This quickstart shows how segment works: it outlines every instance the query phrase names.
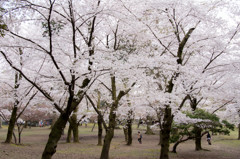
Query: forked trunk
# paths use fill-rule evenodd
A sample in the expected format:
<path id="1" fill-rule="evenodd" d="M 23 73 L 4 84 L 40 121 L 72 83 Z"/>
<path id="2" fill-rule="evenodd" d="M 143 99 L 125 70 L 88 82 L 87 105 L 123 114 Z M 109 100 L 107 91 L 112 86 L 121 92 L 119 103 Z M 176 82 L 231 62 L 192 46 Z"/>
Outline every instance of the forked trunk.
<path id="1" fill-rule="evenodd" d="M 172 120 L 171 108 L 168 107 L 170 106 L 166 106 L 164 114 L 164 117 L 162 126 L 161 137 L 162 137 L 161 148 L 160 159 L 169 159 L 169 145 L 170 135 Z"/>
<path id="2" fill-rule="evenodd" d="M 6 143 L 11 143 L 12 138 L 15 124 L 16 121 L 17 111 L 18 108 L 14 106 L 13 110 L 12 111 L 11 117 L 9 123 L 7 135 L 5 142 Z"/>

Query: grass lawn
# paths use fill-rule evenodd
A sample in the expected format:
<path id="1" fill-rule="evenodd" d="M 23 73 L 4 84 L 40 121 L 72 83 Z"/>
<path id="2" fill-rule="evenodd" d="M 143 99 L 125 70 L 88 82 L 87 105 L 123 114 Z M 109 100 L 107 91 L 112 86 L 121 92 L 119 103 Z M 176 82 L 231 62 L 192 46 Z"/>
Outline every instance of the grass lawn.
<path id="1" fill-rule="evenodd" d="M 213 136 L 212 145 L 208 145 L 205 136 L 203 137 L 202 142 L 202 147 L 207 150 L 195 152 L 194 141 L 188 141 L 184 143 L 179 145 L 177 154 L 170 153 L 170 158 L 177 159 L 240 159 L 240 140 L 236 140 L 237 138 L 237 131 L 234 131 L 228 136 L 221 135 Z M 133 138 L 133 143 L 131 146 L 127 146 L 125 143 L 122 129 L 116 129 L 114 138 L 113 138 L 110 150 L 110 159 L 154 159 L 159 158 L 160 150 L 160 146 L 157 145 L 159 140 L 158 132 L 156 135 L 145 135 L 143 131 L 144 127 L 139 127 L 143 134 L 143 144 L 139 144 L 137 141 L 137 130 L 134 125 Z M 33 127 L 30 129 L 28 128 L 23 130 L 22 137 L 23 145 L 8 144 L 0 143 L 0 159 L 40 159 L 44 148 L 47 141 L 50 130 L 49 127 Z M 58 144 L 57 151 L 52 158 L 56 159 L 93 159 L 101 157 L 100 156 L 102 146 L 97 146 L 97 125 L 91 133 L 92 125 L 93 124 L 89 124 L 87 128 L 84 126 L 79 127 L 80 143 L 75 144 L 73 143 L 65 143 L 66 137 L 67 129 L 65 129 L 65 136 L 64 134 Z M 0 129 L 0 142 L 4 142 L 6 136 L 7 128 L 5 125 L 4 127 Z M 170 151 L 173 145 L 171 143 Z"/>

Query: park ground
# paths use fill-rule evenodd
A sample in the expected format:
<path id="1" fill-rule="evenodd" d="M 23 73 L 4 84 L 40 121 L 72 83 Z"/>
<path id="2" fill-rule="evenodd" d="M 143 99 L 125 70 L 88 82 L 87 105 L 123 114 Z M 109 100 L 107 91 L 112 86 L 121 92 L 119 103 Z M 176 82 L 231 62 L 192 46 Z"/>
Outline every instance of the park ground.
<path id="1" fill-rule="evenodd" d="M 240 159 L 240 140 L 236 140 L 237 138 L 237 131 L 233 131 L 235 132 L 231 132 L 230 136 L 226 136 L 222 135 L 212 136 L 212 145 L 208 145 L 205 136 L 203 137 L 202 142 L 202 147 L 206 150 L 200 151 L 195 151 L 194 141 L 188 141 L 184 143 L 179 145 L 177 154 L 170 153 L 170 159 Z M 3 143 L 6 136 L 7 128 L 6 126 L 0 129 L 0 159 L 40 159 L 46 143 L 48 138 L 48 135 L 50 131 L 50 127 L 35 127 L 24 129 L 22 135 L 22 145 L 8 144 Z M 143 143 L 139 144 L 137 141 L 137 131 L 136 127 L 133 132 L 133 144 L 130 146 L 126 146 L 122 129 L 117 129 L 111 145 L 110 154 L 110 159 L 155 159 L 159 158 L 160 150 L 160 146 L 158 146 L 159 137 L 158 134 L 154 135 L 147 135 L 143 134 Z M 99 159 L 101 151 L 101 146 L 97 146 L 97 127 L 91 133 L 92 125 L 88 125 L 87 128 L 83 126 L 79 127 L 80 133 L 80 143 L 75 144 L 73 143 L 65 143 L 66 137 L 67 127 L 65 130 L 65 135 L 63 135 L 59 143 L 57 148 L 57 152 L 54 154 L 53 159 Z M 144 133 L 143 127 L 139 130 Z M 171 144 L 170 149 L 173 145 Z"/>

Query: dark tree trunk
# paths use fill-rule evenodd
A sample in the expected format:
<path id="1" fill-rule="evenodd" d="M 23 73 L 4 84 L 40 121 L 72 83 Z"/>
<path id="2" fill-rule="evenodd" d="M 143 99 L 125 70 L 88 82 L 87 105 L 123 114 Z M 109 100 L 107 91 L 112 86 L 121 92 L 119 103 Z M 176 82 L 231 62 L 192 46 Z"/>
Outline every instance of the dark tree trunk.
<path id="1" fill-rule="evenodd" d="M 195 150 L 197 151 L 202 150 L 201 143 L 201 137 L 202 139 L 201 130 L 202 132 L 201 128 L 196 127 L 194 128 L 195 134 Z"/>
<path id="2" fill-rule="evenodd" d="M 110 146 L 112 139 L 114 135 L 114 128 L 110 128 L 107 132 L 106 136 L 104 138 L 104 142 L 102 150 L 100 159 L 109 159 L 109 154 Z"/>
<path id="3" fill-rule="evenodd" d="M 102 144 L 102 135 L 103 131 L 102 120 L 99 114 L 98 116 L 98 144 L 97 145 L 101 146 Z"/>
<path id="4" fill-rule="evenodd" d="M 116 124 L 116 116 L 115 111 L 114 113 L 116 107 L 115 103 L 113 104 L 112 105 L 112 110 L 110 111 L 109 118 L 109 124 L 108 128 L 106 132 L 106 134 L 104 138 L 104 143 L 103 145 L 101 154 L 100 159 L 109 159 L 109 154 L 110 146 L 112 139 L 114 135 L 114 131 Z"/>
<path id="5" fill-rule="evenodd" d="M 62 132 L 64 129 L 69 118 L 70 114 L 71 113 L 67 113 L 64 111 L 59 117 L 53 126 L 50 133 L 49 138 L 43 153 L 42 155 L 42 159 L 51 159 L 52 155 L 56 152 L 57 144 L 62 134 Z"/>
<path id="6" fill-rule="evenodd" d="M 72 130 L 70 122 L 69 124 L 67 136 L 66 142 L 69 143 L 71 143 L 72 134 Z"/>
<path id="7" fill-rule="evenodd" d="M 131 145 L 132 143 L 132 120 L 128 120 L 127 123 L 127 135 L 128 133 L 127 138 L 128 136 L 127 141 L 127 145 Z"/>
<path id="8" fill-rule="evenodd" d="M 171 108 L 168 107 L 170 106 L 166 106 L 164 114 L 164 117 L 163 121 L 161 134 L 162 138 L 161 147 L 160 159 L 169 159 L 169 154 L 168 156 L 169 150 L 169 143 L 171 127 L 172 123 L 172 119 Z"/>
<path id="9" fill-rule="evenodd" d="M 172 151 L 173 153 L 177 153 L 176 148 L 177 150 L 177 146 L 182 142 L 178 141 L 174 144 Z"/>
<path id="10" fill-rule="evenodd" d="M 15 124 L 16 120 L 17 113 L 17 109 L 18 109 L 15 105 L 12 111 L 11 117 L 9 123 L 7 135 L 5 142 L 6 143 L 11 143 L 12 138 Z"/>
<path id="11" fill-rule="evenodd" d="M 19 125 L 21 124 L 17 125 L 18 127 L 18 144 L 21 144 L 21 135 L 23 130 L 25 126 L 25 124 L 23 125 Z"/>
<path id="12" fill-rule="evenodd" d="M 185 139 L 182 139 L 176 142 L 173 147 L 172 151 L 173 153 L 177 153 L 176 148 L 177 150 L 177 147 L 179 144 L 188 140 L 194 139 L 194 137 L 190 136 Z"/>
<path id="13" fill-rule="evenodd" d="M 158 145 L 161 145 L 162 141 L 162 137 L 161 133 L 162 134 L 160 129 L 159 134 L 159 141 Z"/>
<path id="14" fill-rule="evenodd" d="M 128 132 L 127 126 L 124 126 L 123 129 L 125 138 L 125 142 L 128 142 L 128 134 L 127 130 Z"/>
<path id="15" fill-rule="evenodd" d="M 53 112 L 53 114 L 54 114 L 52 118 L 52 122 L 50 128 L 52 129 L 53 126 L 57 120 L 57 117 L 56 112 Z"/>
<path id="16" fill-rule="evenodd" d="M 140 118 L 138 123 L 137 128 L 139 128 L 142 121 L 142 119 Z"/>
<path id="17" fill-rule="evenodd" d="M 240 122 L 238 125 L 238 140 L 240 140 Z"/>

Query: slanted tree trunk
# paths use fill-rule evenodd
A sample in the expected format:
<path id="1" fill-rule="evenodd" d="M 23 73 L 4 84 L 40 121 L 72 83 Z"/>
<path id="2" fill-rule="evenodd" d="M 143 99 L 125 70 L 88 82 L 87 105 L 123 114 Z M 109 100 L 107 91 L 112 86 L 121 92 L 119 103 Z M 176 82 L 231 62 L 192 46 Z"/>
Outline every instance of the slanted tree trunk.
<path id="1" fill-rule="evenodd" d="M 181 141 L 177 141 L 174 145 L 172 151 L 173 153 L 177 153 L 176 148 L 177 150 L 177 146 L 181 143 Z"/>
<path id="2" fill-rule="evenodd" d="M 194 139 L 194 137 L 192 136 L 190 136 L 184 139 L 182 139 L 176 142 L 173 147 L 172 151 L 173 153 L 177 153 L 176 149 L 177 151 L 177 147 L 179 144 L 188 140 Z"/>
<path id="3" fill-rule="evenodd" d="M 17 144 L 17 138 L 13 130 L 14 143 Z"/>
<path id="4" fill-rule="evenodd" d="M 202 150 L 201 144 L 201 140 L 202 136 L 201 133 L 202 129 L 195 126 L 194 128 L 195 136 L 195 150 L 197 151 Z"/>
<path id="5" fill-rule="evenodd" d="M 51 159 L 53 154 L 56 152 L 57 144 L 62 134 L 62 132 L 65 127 L 70 115 L 70 113 L 63 112 L 59 117 L 53 126 L 50 133 L 48 141 L 45 147 L 44 151 L 42 155 L 42 159 Z"/>
<path id="6" fill-rule="evenodd" d="M 95 121 L 91 130 L 92 133 L 95 127 L 96 124 Z"/>
<path id="7" fill-rule="evenodd" d="M 17 113 L 17 109 L 18 109 L 15 105 L 12 111 L 11 117 L 9 123 L 7 135 L 5 142 L 6 143 L 11 143 L 12 138 L 15 124 L 16 120 Z"/>
<path id="8" fill-rule="evenodd" d="M 171 108 L 168 107 L 170 106 L 166 106 L 164 116 L 162 127 L 161 134 L 162 140 L 161 144 L 161 148 L 160 159 L 169 159 L 169 154 L 168 156 L 169 150 L 169 144 L 170 136 L 172 121 L 172 117 Z"/>

